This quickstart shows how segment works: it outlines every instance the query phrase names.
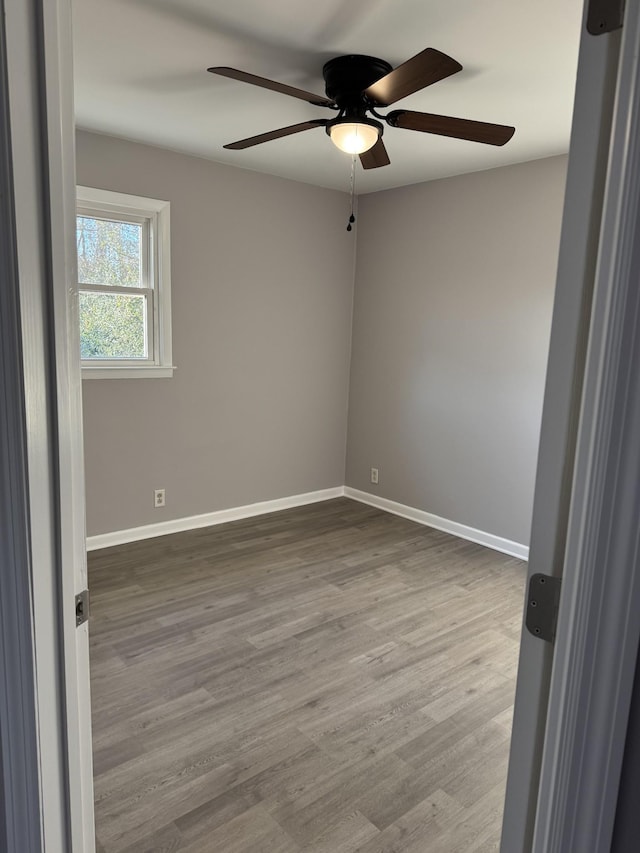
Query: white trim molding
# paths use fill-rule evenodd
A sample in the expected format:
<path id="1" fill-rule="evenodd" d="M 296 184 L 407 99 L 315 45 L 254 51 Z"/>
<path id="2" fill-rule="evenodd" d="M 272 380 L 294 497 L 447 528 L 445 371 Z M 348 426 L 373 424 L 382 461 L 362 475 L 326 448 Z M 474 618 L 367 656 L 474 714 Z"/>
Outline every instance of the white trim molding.
<path id="1" fill-rule="evenodd" d="M 332 488 L 275 499 L 198 515 L 180 518 L 133 528 L 87 537 L 87 550 L 91 551 L 179 532 L 222 524 L 247 518 L 332 499 L 344 496 L 344 487 L 340 486 Z"/>
<path id="2" fill-rule="evenodd" d="M 275 499 L 178 519 L 87 537 L 87 550 L 91 551 L 161 536 L 225 523 L 333 499 L 343 496 L 447 533 L 523 560 L 528 558 L 528 547 L 519 543 L 432 514 L 397 502 L 346 486 L 332 488 Z"/>
<path id="3" fill-rule="evenodd" d="M 177 367 L 173 366 L 151 366 L 127 367 L 118 366 L 112 367 L 100 367 L 82 366 L 82 380 L 101 379 L 135 379 L 172 378 Z"/>
<path id="4" fill-rule="evenodd" d="M 458 537 L 524 560 L 528 559 L 529 548 L 524 545 L 472 527 L 375 495 L 346 486 L 344 490 L 345 496 L 388 512 L 408 519 L 418 523 L 453 535 Z"/>

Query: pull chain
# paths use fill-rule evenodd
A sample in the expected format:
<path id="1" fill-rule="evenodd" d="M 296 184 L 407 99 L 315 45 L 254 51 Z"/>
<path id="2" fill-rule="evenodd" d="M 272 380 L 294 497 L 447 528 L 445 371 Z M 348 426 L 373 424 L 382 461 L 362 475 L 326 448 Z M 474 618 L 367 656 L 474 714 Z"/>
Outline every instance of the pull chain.
<path id="1" fill-rule="evenodd" d="M 356 173 L 356 156 L 354 153 L 352 160 L 350 186 L 350 204 L 351 210 L 346 231 L 352 231 L 352 225 L 355 221 L 354 207 L 355 195 Z"/>

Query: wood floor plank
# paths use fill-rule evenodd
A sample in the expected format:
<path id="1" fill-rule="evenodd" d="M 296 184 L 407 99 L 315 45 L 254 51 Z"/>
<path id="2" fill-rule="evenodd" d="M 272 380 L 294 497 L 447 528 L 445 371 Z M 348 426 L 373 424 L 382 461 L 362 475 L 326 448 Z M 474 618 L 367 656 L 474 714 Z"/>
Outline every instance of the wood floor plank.
<path id="1" fill-rule="evenodd" d="M 393 754 L 369 756 L 358 762 L 350 760 L 337 772 L 308 787 L 292 801 L 278 804 L 275 808 L 271 806 L 273 816 L 301 846 L 310 846 L 326 833 L 327 826 L 343 821 L 354 811 L 354 798 L 356 803 L 356 809 L 368 817 L 360 805 L 371 791 L 377 788 L 381 777 L 405 778 L 413 774 L 411 769 Z M 357 790 L 358 798 L 353 796 Z"/>
<path id="2" fill-rule="evenodd" d="M 369 841 L 357 848 L 355 853 L 409 853 L 424 853 L 432 850 L 433 843 L 442 836 L 444 831 L 462 819 L 465 810 L 457 802 L 442 791 L 436 790 Z"/>
<path id="3" fill-rule="evenodd" d="M 92 616 L 90 630 L 97 843 L 102 853 L 258 853 L 438 853 L 481 853 L 498 848 L 525 578 L 522 562 L 347 499 L 337 500 L 90 553 L 89 558 Z"/>
<path id="4" fill-rule="evenodd" d="M 122 853 L 173 853 L 183 848 L 183 839 L 175 823 L 171 822 L 154 831 L 148 836 L 128 846 Z"/>
<path id="5" fill-rule="evenodd" d="M 300 848 L 260 805 L 256 805 L 184 848 L 184 853 L 213 853 L 213 851 L 224 851 L 224 853 L 271 853 L 300 853 Z"/>

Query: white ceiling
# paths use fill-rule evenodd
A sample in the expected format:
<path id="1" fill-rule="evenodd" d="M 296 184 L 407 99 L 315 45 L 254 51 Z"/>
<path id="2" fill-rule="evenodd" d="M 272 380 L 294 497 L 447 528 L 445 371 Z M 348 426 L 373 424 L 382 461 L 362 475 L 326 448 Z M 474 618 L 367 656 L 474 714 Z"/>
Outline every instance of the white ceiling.
<path id="1" fill-rule="evenodd" d="M 230 66 L 324 95 L 322 67 L 326 60 L 343 53 L 361 53 L 381 57 L 395 66 L 429 46 L 445 52 L 461 63 L 464 69 L 393 106 L 516 126 L 514 138 L 502 148 L 387 127 L 384 138 L 391 162 L 389 166 L 356 174 L 358 192 L 369 192 L 567 152 L 583 0 L 268 0 L 74 0 L 75 88 L 77 126 L 193 154 L 224 163 L 345 191 L 349 188 L 350 158 L 336 149 L 320 128 L 240 151 L 225 151 L 222 144 L 316 117 L 332 117 L 333 113 L 287 96 L 207 73 L 209 65 Z"/>

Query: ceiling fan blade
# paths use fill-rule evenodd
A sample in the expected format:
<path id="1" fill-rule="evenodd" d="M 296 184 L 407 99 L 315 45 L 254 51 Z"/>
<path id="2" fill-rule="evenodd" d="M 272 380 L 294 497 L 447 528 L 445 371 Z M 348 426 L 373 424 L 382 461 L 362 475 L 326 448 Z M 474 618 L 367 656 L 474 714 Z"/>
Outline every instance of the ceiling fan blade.
<path id="1" fill-rule="evenodd" d="M 390 161 L 386 148 L 380 136 L 375 145 L 367 151 L 359 155 L 361 163 L 364 169 L 371 169 L 389 165 Z"/>
<path id="2" fill-rule="evenodd" d="M 409 95 L 462 70 L 462 65 L 447 55 L 433 48 L 427 48 L 390 72 L 364 90 L 363 94 L 376 104 L 382 106 L 388 106 Z"/>
<path id="3" fill-rule="evenodd" d="M 325 127 L 329 120 L 317 119 L 285 127 L 269 132 L 240 140 L 223 146 L 225 149 L 234 150 L 240 150 L 310 129 L 318 127 Z"/>
<path id="4" fill-rule="evenodd" d="M 303 100 L 313 105 L 330 107 L 334 106 L 334 102 L 324 97 L 290 86 L 239 70 L 227 67 L 211 67 L 206 70 L 212 73 L 222 76 L 251 84 Z"/>
<path id="5" fill-rule="evenodd" d="M 498 146 L 506 144 L 516 132 L 514 127 L 412 111 L 397 110 L 390 113 L 385 118 L 391 126 L 412 130 Z"/>

